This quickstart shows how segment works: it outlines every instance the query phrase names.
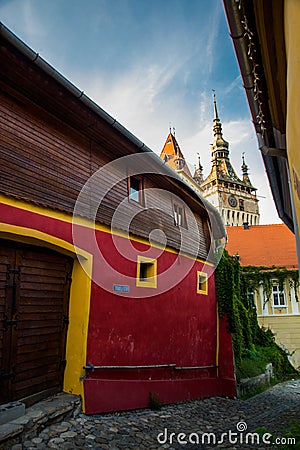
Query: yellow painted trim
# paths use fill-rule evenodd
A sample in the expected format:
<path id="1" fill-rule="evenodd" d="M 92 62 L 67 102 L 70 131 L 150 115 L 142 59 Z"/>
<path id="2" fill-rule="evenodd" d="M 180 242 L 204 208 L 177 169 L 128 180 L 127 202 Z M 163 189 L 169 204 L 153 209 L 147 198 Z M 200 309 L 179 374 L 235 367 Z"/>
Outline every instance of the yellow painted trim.
<path id="1" fill-rule="evenodd" d="M 287 148 L 289 171 L 291 178 L 291 187 L 293 195 L 294 205 L 296 218 L 295 227 L 298 226 L 298 238 L 300 235 L 300 168 L 299 147 L 300 133 L 298 121 L 298 117 L 300 101 L 300 87 L 299 82 L 300 60 L 299 56 L 300 48 L 300 4 L 299 0 L 284 0 L 284 29 L 287 70 L 286 80 L 287 96 L 286 134 Z"/>
<path id="2" fill-rule="evenodd" d="M 204 272 L 198 271 L 197 272 L 197 293 L 200 294 L 204 295 L 208 295 L 208 274 Z M 200 282 L 200 277 L 204 278 L 204 279 L 201 283 L 201 285 L 204 285 L 204 288 L 202 289 L 200 289 L 199 284 L 200 286 L 199 280 Z"/>
<path id="3" fill-rule="evenodd" d="M 0 193 L 0 202 L 6 205 L 15 207 L 21 209 L 47 217 L 55 219 L 64 221 L 68 223 L 73 223 L 73 217 L 69 214 L 39 206 L 19 200 L 8 197 Z M 124 232 L 113 230 L 113 232 L 109 226 L 98 223 L 93 223 L 87 219 L 81 218 L 76 218 L 76 225 L 84 226 L 90 228 L 94 228 L 95 230 L 125 238 L 130 238 L 131 241 L 147 245 L 149 245 L 149 241 L 145 239 L 130 235 L 130 236 Z M 215 264 L 204 260 L 200 258 L 195 258 L 185 253 L 181 253 L 181 256 L 197 261 L 214 268 Z M 178 251 L 169 247 L 165 247 L 158 244 L 151 244 L 152 247 L 161 250 L 165 250 L 166 252 L 178 255 Z"/>
<path id="4" fill-rule="evenodd" d="M 83 368 L 86 364 L 86 358 L 88 330 L 90 306 L 91 290 L 91 277 L 93 260 L 91 255 L 80 262 L 75 259 L 73 269 L 70 295 L 69 318 L 69 324 L 66 348 L 66 356 L 67 364 L 65 369 L 64 382 L 64 391 L 79 395 L 81 395 L 83 413 L 85 410 L 85 405 L 84 388 L 83 383 L 80 379 L 84 374 Z"/>
<path id="5" fill-rule="evenodd" d="M 155 259 L 149 258 L 139 255 L 138 254 L 137 261 L 136 282 L 136 286 L 138 287 L 157 288 L 157 260 Z M 141 263 L 144 263 L 151 264 L 151 269 L 149 275 L 146 280 L 141 280 L 140 277 L 140 269 Z"/>
<path id="6" fill-rule="evenodd" d="M 46 247 L 59 252 L 73 257 L 74 258 L 69 304 L 69 324 L 66 347 L 66 359 L 67 363 L 64 376 L 64 391 L 82 396 L 83 409 L 84 411 L 84 395 L 83 384 L 80 378 L 84 373 L 83 368 L 86 364 L 86 356 L 91 287 L 91 279 L 93 258 L 91 254 L 74 246 L 68 242 L 37 230 L 11 225 L 4 223 L 0 223 L 0 237 L 3 238 L 33 245 Z M 80 262 L 75 258 L 76 253 L 81 260 Z"/>

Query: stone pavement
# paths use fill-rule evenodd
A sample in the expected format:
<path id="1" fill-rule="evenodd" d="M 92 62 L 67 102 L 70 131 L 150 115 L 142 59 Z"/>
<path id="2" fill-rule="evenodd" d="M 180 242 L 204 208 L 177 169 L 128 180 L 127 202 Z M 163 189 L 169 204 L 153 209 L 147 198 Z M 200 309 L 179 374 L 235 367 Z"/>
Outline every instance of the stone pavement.
<path id="1" fill-rule="evenodd" d="M 244 401 L 222 398 L 214 398 L 199 400 L 163 407 L 157 411 L 147 409 L 128 412 L 87 416 L 79 413 L 76 417 L 46 427 L 38 436 L 19 444 L 12 445 L 8 450 L 22 450 L 65 449 L 74 450 L 78 449 L 117 450 L 192 449 L 227 448 L 233 449 L 256 449 L 279 448 L 269 445 L 271 432 L 280 437 L 280 431 L 287 427 L 294 421 L 300 423 L 300 380 L 293 380 L 276 385 L 263 393 Z M 261 436 L 252 434 L 258 429 L 264 427 L 264 433 L 264 443 Z"/>

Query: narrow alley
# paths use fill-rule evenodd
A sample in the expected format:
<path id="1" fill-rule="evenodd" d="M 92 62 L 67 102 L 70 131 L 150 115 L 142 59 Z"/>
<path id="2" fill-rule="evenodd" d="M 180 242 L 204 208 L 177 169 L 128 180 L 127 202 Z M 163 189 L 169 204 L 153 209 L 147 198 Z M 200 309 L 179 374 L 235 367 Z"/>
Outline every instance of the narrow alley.
<path id="1" fill-rule="evenodd" d="M 42 430 L 37 436 L 30 439 L 25 439 L 22 444 L 15 444 L 4 450 L 26 450 L 63 449 L 73 450 L 77 449 L 118 450 L 191 449 L 195 450 L 212 448 L 249 449 L 279 448 L 278 444 L 272 447 L 271 442 L 276 439 L 277 444 L 286 443 L 286 438 L 282 438 L 284 432 L 291 424 L 296 423 L 300 424 L 300 380 L 292 380 L 277 385 L 262 393 L 245 401 L 222 398 L 212 398 L 165 406 L 156 411 L 148 409 L 109 414 L 87 416 L 81 413 L 74 417 L 52 425 Z M 261 436 L 256 432 L 261 429 Z"/>

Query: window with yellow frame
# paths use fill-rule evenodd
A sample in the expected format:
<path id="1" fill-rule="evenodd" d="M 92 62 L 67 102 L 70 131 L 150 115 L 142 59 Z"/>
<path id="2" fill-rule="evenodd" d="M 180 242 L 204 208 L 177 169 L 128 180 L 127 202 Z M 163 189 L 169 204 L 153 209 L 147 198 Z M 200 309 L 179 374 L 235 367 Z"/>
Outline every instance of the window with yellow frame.
<path id="1" fill-rule="evenodd" d="M 138 287 L 157 288 L 157 260 L 145 257 L 139 255 L 137 259 L 137 267 L 136 282 L 136 286 Z"/>
<path id="2" fill-rule="evenodd" d="M 208 277 L 207 273 L 199 271 L 197 271 L 197 293 L 199 294 L 208 295 Z"/>

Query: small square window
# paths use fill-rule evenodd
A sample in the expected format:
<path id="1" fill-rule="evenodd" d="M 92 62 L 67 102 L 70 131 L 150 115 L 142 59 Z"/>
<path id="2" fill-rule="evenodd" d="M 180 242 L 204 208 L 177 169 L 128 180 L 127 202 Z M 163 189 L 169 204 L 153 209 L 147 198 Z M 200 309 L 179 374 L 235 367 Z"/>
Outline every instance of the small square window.
<path id="1" fill-rule="evenodd" d="M 197 293 L 201 294 L 208 295 L 208 278 L 207 273 L 199 271 L 197 271 Z"/>
<path id="2" fill-rule="evenodd" d="M 140 256 L 138 256 L 137 265 L 136 286 L 141 287 L 157 288 L 157 260 Z"/>
<path id="3" fill-rule="evenodd" d="M 142 178 L 134 176 L 130 176 L 128 179 L 128 193 L 129 201 L 132 201 L 136 203 L 142 204 L 144 203 L 143 198 L 143 182 Z"/>
<path id="4" fill-rule="evenodd" d="M 185 209 L 183 205 L 178 203 L 173 203 L 173 212 L 174 224 L 179 227 L 181 226 L 187 228 L 187 223 L 186 218 Z"/>

